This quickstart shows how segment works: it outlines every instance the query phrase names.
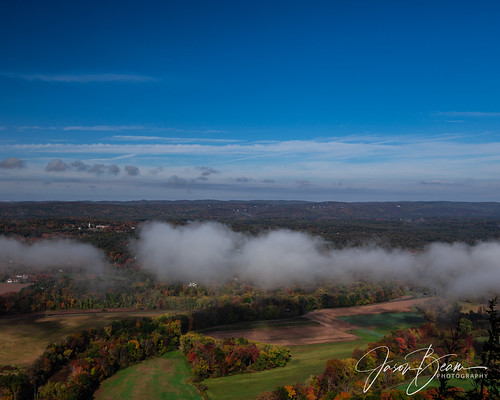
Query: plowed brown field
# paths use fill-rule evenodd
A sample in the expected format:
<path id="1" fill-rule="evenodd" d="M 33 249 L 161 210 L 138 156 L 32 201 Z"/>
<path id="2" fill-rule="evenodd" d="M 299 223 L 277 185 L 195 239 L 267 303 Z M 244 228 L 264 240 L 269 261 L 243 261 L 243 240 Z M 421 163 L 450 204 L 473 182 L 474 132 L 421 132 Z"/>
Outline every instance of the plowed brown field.
<path id="1" fill-rule="evenodd" d="M 410 312 L 414 311 L 413 307 L 429 300 L 425 298 L 411 299 L 405 298 L 383 303 L 374 304 L 363 306 L 317 310 L 304 315 L 304 317 L 318 324 L 295 324 L 296 319 L 269 321 L 263 325 L 246 329 L 239 329 L 235 330 L 233 326 L 222 327 L 218 330 L 205 333 L 213 338 L 236 337 L 243 337 L 253 341 L 290 346 L 291 345 L 302 345 L 353 340 L 358 338 L 349 332 L 360 327 L 341 320 L 335 317 L 345 316 L 402 312 Z"/>

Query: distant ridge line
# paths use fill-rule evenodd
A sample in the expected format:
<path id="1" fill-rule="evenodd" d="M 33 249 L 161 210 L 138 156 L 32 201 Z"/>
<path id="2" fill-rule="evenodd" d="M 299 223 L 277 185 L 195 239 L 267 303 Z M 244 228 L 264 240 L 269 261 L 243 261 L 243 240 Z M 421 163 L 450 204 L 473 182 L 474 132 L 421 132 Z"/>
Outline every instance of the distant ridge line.
<path id="1" fill-rule="evenodd" d="M 385 220 L 443 218 L 500 218 L 500 202 L 411 201 L 391 202 L 338 202 L 334 201 L 318 202 L 273 200 L 233 201 L 210 200 L 174 200 L 100 201 L 44 201 L 0 202 L 0 218 L 24 219 L 29 218 L 73 218 L 82 219 L 95 218 L 139 220 L 243 220 L 291 218 L 306 220 L 373 219 Z"/>

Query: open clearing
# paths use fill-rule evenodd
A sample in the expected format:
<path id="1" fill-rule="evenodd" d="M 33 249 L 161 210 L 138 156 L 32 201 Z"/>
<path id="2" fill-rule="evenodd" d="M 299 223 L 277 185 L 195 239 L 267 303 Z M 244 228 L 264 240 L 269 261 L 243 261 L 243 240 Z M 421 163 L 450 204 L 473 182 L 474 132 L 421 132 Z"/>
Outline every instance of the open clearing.
<path id="1" fill-rule="evenodd" d="M 18 292 L 25 287 L 27 287 L 31 285 L 30 283 L 0 283 L 0 295 L 2 295 L 8 293 L 12 293 L 12 292 L 16 293 Z"/>
<path id="2" fill-rule="evenodd" d="M 161 357 L 156 358 L 140 363 L 118 372 L 117 374 L 103 382 L 100 389 L 95 393 L 94 398 L 98 400 L 118 399 L 123 400 L 148 400 L 152 399 L 159 400 L 175 400 L 179 399 L 186 400 L 201 400 L 202 398 L 194 386 L 190 385 L 187 380 L 191 377 L 190 367 L 180 351 L 173 351 Z"/>
<path id="3" fill-rule="evenodd" d="M 85 312 L 79 313 L 59 312 L 53 315 L 49 314 L 42 314 L 4 317 L 0 318 L 0 366 L 9 365 L 21 368 L 26 367 L 42 354 L 48 344 L 62 340 L 67 336 L 77 331 L 92 327 L 102 327 L 116 320 L 128 318 L 159 315 L 165 312 L 130 311 L 126 312 L 100 312 Z"/>
<path id="4" fill-rule="evenodd" d="M 404 313 L 413 312 L 415 306 L 429 300 L 423 298 L 419 299 L 406 299 L 355 307 L 316 310 L 301 317 L 284 320 L 267 321 L 267 323 L 260 322 L 258 325 L 254 323 L 223 326 L 202 332 L 215 338 L 234 337 L 234 336 L 243 337 L 255 341 L 288 346 L 335 342 L 351 341 L 358 338 L 351 332 L 367 325 L 358 324 L 353 320 L 338 317 L 362 315 L 376 315 L 392 313 Z M 372 325 L 389 325 L 393 326 L 398 324 L 387 324 L 387 318 L 381 318 L 380 322 Z"/>

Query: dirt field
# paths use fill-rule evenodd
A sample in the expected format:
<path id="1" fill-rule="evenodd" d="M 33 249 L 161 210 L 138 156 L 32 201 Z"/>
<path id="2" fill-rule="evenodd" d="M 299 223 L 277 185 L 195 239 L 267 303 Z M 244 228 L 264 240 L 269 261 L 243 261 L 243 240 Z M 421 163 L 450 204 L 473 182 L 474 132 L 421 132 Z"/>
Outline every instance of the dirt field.
<path id="1" fill-rule="evenodd" d="M 429 301 L 429 298 L 409 299 L 405 298 L 386 302 L 354 307 L 338 308 L 317 310 L 303 316 L 316 321 L 317 315 L 332 317 L 357 315 L 376 314 L 396 312 L 409 312 L 414 311 L 413 307 Z"/>
<path id="2" fill-rule="evenodd" d="M 388 302 L 356 307 L 317 310 L 302 316 L 317 323 L 298 325 L 294 323 L 295 319 L 277 321 L 268 323 L 266 326 L 235 330 L 223 327 L 219 330 L 209 332 L 205 334 L 216 338 L 231 337 L 244 337 L 250 340 L 287 346 L 346 341 L 358 338 L 348 331 L 362 328 L 335 317 L 345 316 L 402 312 L 408 312 L 415 311 L 411 308 L 428 300 L 426 299 L 402 299 Z"/>
<path id="3" fill-rule="evenodd" d="M 0 283 L 0 295 L 7 293 L 14 292 L 19 292 L 21 289 L 30 285 L 30 283 Z"/>

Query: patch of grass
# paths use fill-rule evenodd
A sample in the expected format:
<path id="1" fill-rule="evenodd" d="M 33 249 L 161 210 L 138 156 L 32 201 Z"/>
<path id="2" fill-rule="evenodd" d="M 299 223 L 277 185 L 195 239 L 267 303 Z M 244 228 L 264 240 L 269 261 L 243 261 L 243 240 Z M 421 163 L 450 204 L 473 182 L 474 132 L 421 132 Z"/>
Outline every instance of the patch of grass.
<path id="1" fill-rule="evenodd" d="M 201 395 L 197 392 L 196 388 L 188 383 L 191 376 L 191 369 L 180 351 L 176 351 L 165 354 L 164 356 L 145 361 L 121 371 L 101 384 L 101 388 L 96 392 L 94 398 L 98 400 L 118 399 L 123 400 L 175 400 L 179 399 L 188 400 L 202 400 Z"/>
<path id="2" fill-rule="evenodd" d="M 427 322 L 421 315 L 411 312 L 407 312 L 403 313 L 389 313 L 366 315 L 358 315 L 337 317 L 337 318 L 361 327 L 375 327 L 373 330 L 383 335 L 388 334 L 395 330 L 419 326 Z"/>
<path id="3" fill-rule="evenodd" d="M 0 365 L 11 365 L 20 368 L 25 368 L 44 352 L 48 344 L 60 341 L 74 332 L 92 327 L 102 327 L 116 320 L 127 318 L 156 315 L 151 313 L 139 312 L 122 313 L 102 312 L 104 313 L 72 314 L 67 314 L 47 316 L 24 316 L 12 318 L 0 318 Z"/>

